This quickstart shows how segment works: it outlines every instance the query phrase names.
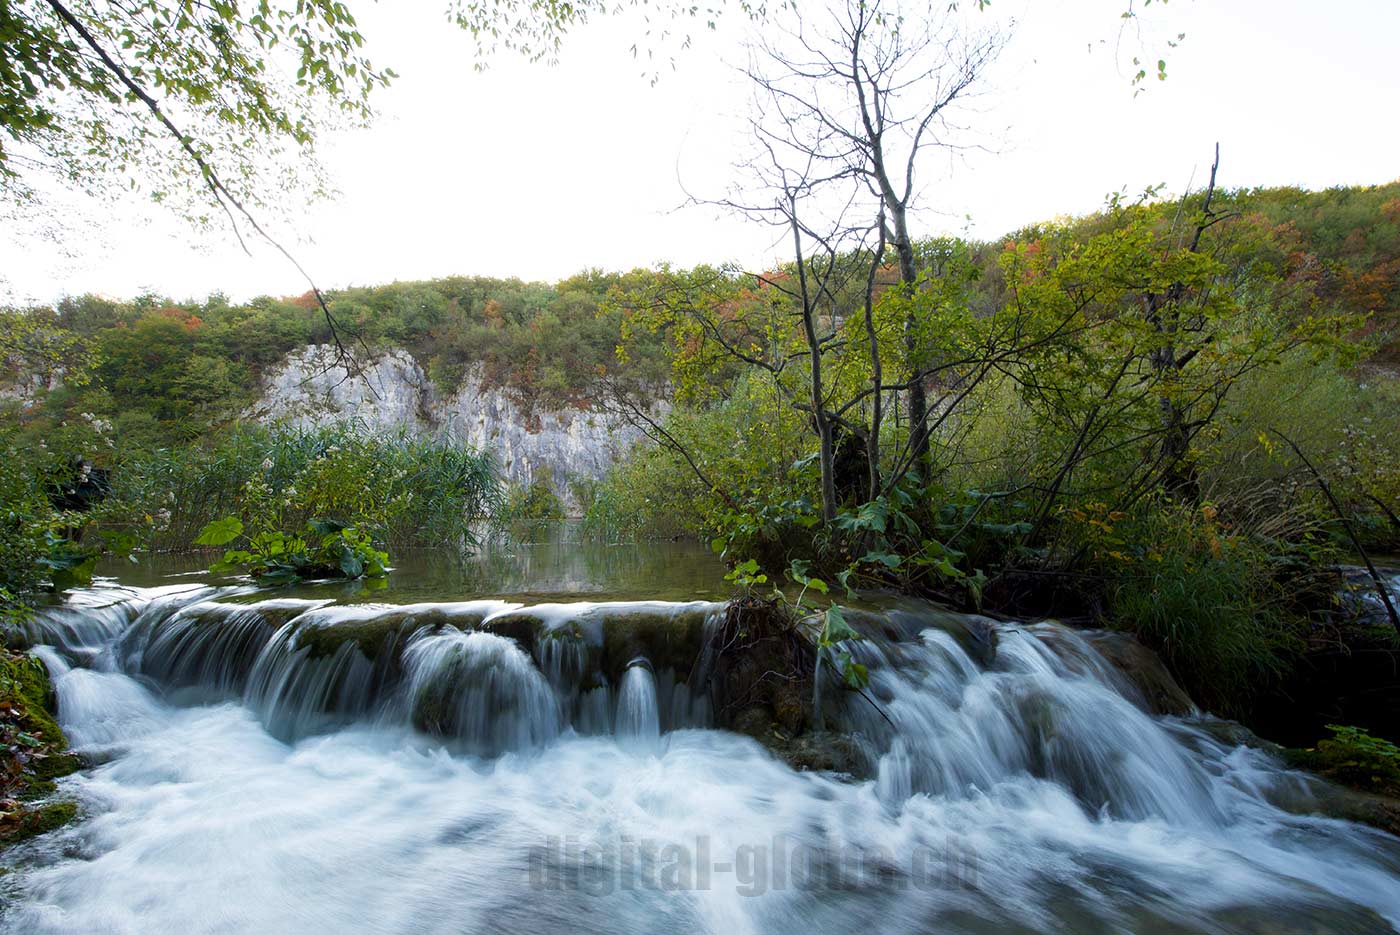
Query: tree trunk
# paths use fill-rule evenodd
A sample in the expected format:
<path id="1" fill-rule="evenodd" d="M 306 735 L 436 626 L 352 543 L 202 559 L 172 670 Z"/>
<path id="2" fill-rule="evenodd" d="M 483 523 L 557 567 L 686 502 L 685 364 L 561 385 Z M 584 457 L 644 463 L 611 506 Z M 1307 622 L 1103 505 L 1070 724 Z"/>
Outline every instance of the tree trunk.
<path id="1" fill-rule="evenodd" d="M 796 197 L 788 193 L 788 215 L 794 239 L 794 252 L 799 283 L 803 329 L 809 352 L 809 380 L 813 424 L 819 439 L 819 457 L 821 476 L 822 517 L 825 522 L 831 522 L 837 516 L 837 503 L 835 487 L 832 426 L 825 407 L 822 379 L 821 348 L 816 331 L 816 308 L 808 287 L 801 227 L 798 219 Z"/>
<path id="2" fill-rule="evenodd" d="M 880 436 L 883 420 L 883 366 L 873 312 L 875 283 L 882 260 L 885 246 L 884 229 L 884 218 L 882 213 L 879 223 L 879 244 L 872 257 L 864 297 L 864 321 L 871 364 L 872 408 L 869 433 L 866 440 L 869 485 L 866 500 L 873 501 L 879 496 L 881 489 L 880 452 Z M 912 265 L 912 249 L 909 257 Z"/>
<path id="3" fill-rule="evenodd" d="M 929 479 L 930 447 L 927 399 L 923 380 L 917 376 L 921 366 L 918 358 L 917 323 L 911 311 L 906 317 L 904 324 L 905 348 L 912 378 L 908 391 L 908 406 L 912 463 L 919 467 L 922 482 L 927 483 Z M 895 196 L 887 181 L 882 179 L 886 204 L 892 223 L 892 240 L 899 262 L 901 284 L 912 292 L 918 277 L 912 244 L 908 230 L 905 206 Z"/>
<path id="4" fill-rule="evenodd" d="M 819 440 L 819 457 L 821 476 L 822 517 L 827 523 L 835 519 L 837 512 L 837 502 L 834 471 L 834 449 L 832 425 L 824 406 L 820 350 L 815 330 L 814 314 L 810 306 L 804 300 L 803 319 L 804 330 L 810 350 L 810 383 L 813 420 Z"/>

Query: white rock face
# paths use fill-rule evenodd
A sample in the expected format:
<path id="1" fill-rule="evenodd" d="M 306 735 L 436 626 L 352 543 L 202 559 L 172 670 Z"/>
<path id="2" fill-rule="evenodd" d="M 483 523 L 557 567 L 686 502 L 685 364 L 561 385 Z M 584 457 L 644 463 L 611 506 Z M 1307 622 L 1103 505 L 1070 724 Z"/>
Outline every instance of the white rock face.
<path id="1" fill-rule="evenodd" d="M 44 372 L 19 372 L 10 379 L 0 382 L 0 401 L 15 401 L 25 408 L 30 406 L 43 396 L 63 386 L 64 368 L 56 367 Z M 5 362 L 0 358 L 0 365 Z"/>
<path id="2" fill-rule="evenodd" d="M 505 479 L 524 486 L 546 472 L 556 492 L 572 510 L 575 506 L 566 481 L 573 477 L 598 478 L 641 437 L 641 433 L 613 415 L 573 409 L 537 411 L 532 421 L 499 389 L 483 389 L 478 373 L 470 373 L 456 392 L 444 398 L 411 355 L 399 348 L 382 354 L 372 362 L 363 362 L 360 374 L 351 374 L 337 362 L 333 346 L 315 345 L 289 355 L 281 365 L 265 374 L 262 398 L 245 415 L 250 418 L 305 427 L 356 419 L 370 430 L 408 430 L 411 434 L 449 439 L 496 455 Z"/>

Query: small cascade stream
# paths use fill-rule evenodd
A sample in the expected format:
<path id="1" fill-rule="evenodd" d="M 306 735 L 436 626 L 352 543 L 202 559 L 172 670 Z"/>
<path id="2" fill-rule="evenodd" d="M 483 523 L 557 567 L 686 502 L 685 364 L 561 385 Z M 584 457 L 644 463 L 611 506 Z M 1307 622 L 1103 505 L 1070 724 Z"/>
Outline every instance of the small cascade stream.
<path id="1" fill-rule="evenodd" d="M 64 781 L 86 818 L 10 853 L 0 888 L 0 931 L 22 933 L 309 933 L 824 932 L 1193 935 L 1200 933 L 1387 933 L 1400 931 L 1400 839 L 1313 813 L 1320 783 L 1245 745 L 1204 715 L 1165 716 L 1083 635 L 1054 624 L 1009 625 L 928 608 L 851 613 L 869 639 L 849 646 L 872 676 L 867 698 L 829 690 L 825 720 L 853 742 L 864 765 L 852 775 L 795 771 L 753 739 L 718 729 L 703 675 L 722 604 L 700 602 L 341 604 L 325 598 L 266 599 L 249 590 L 183 586 L 152 590 L 97 586 L 36 617 L 26 634 L 52 673 L 61 724 L 94 765 Z"/>
<path id="2" fill-rule="evenodd" d="M 653 746 L 660 736 L 660 719 L 658 706 L 656 681 L 649 668 L 644 662 L 631 664 L 624 675 L 618 699 L 615 732 L 620 742 L 637 749 Z"/>

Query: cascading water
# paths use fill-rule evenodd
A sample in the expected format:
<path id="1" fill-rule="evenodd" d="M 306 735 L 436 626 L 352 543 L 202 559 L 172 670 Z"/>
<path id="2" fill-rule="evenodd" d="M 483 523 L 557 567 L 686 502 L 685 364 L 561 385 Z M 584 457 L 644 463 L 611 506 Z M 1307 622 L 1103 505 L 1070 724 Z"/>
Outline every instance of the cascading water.
<path id="1" fill-rule="evenodd" d="M 869 779 L 795 772 L 750 738 L 713 729 L 703 682 L 718 605 L 653 603 L 526 606 L 496 602 L 401 606 L 265 600 L 206 589 L 159 592 L 89 591 L 34 623 L 31 634 L 53 676 L 61 720 L 74 745 L 101 762 L 63 782 L 82 801 L 86 819 L 11 852 L 0 928 L 35 933 L 573 932 L 577 931 L 846 932 L 857 925 L 885 933 L 1162 933 L 1391 933 L 1400 925 L 1400 842 L 1375 830 L 1307 813 L 1319 784 L 1255 749 L 1221 741 L 1208 718 L 1159 716 L 1087 639 L 1058 625 L 1000 625 L 929 609 L 867 614 L 871 639 L 850 647 L 872 674 L 867 698 L 827 691 L 828 723 L 854 736 L 869 766 Z"/>
<path id="2" fill-rule="evenodd" d="M 1115 689 L 1116 674 L 1080 639 L 1063 627 L 1001 627 L 994 665 L 983 670 L 951 634 L 941 630 L 924 630 L 919 646 L 864 644 L 855 649 L 872 671 L 872 693 L 885 700 L 879 713 L 853 706 L 850 710 L 878 763 L 877 787 L 889 801 L 902 801 L 915 793 L 958 797 L 990 788 L 1009 775 L 1042 779 L 1075 796 L 1089 812 L 1134 820 L 1161 818 L 1180 825 L 1217 822 L 1219 814 L 1206 771 L 1175 738 Z M 1085 660 L 1099 663 L 1080 673 L 1076 662 Z M 905 653 L 904 665 L 891 657 Z"/>
<path id="3" fill-rule="evenodd" d="M 658 706 L 656 681 L 648 665 L 641 660 L 628 667 L 622 681 L 618 699 L 615 732 L 619 739 L 635 749 L 643 749 L 654 744 L 660 735 L 660 718 Z"/>
<path id="4" fill-rule="evenodd" d="M 455 738 L 469 751 L 486 756 L 535 747 L 557 736 L 560 730 L 559 704 L 547 681 L 524 652 L 512 640 L 492 633 L 449 630 L 416 636 L 405 651 L 406 699 L 413 725 L 430 734 Z"/>

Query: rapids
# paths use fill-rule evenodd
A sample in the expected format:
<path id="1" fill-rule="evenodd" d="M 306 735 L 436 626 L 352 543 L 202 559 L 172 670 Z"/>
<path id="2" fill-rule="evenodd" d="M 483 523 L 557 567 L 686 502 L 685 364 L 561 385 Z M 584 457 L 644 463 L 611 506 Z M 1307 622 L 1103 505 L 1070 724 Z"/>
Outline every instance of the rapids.
<path id="1" fill-rule="evenodd" d="M 1050 623 L 1022 626 L 909 607 L 856 615 L 873 638 L 850 647 L 871 672 L 871 700 L 827 692 L 828 722 L 854 735 L 868 766 L 860 777 L 794 771 L 749 737 L 718 730 L 700 677 L 721 604 L 698 601 L 348 603 L 327 595 L 264 599 L 247 589 L 184 585 L 150 588 L 94 587 L 43 613 L 28 632 L 53 676 L 61 724 L 94 765 L 62 782 L 81 802 L 85 819 L 6 853 L 0 926 L 5 932 L 141 935 L 317 933 L 822 932 L 1194 935 L 1201 933 L 1385 933 L 1400 930 L 1400 841 L 1365 827 L 1310 814 L 1320 784 L 1252 746 L 1237 745 L 1207 716 L 1160 717 L 1082 635 Z"/>

